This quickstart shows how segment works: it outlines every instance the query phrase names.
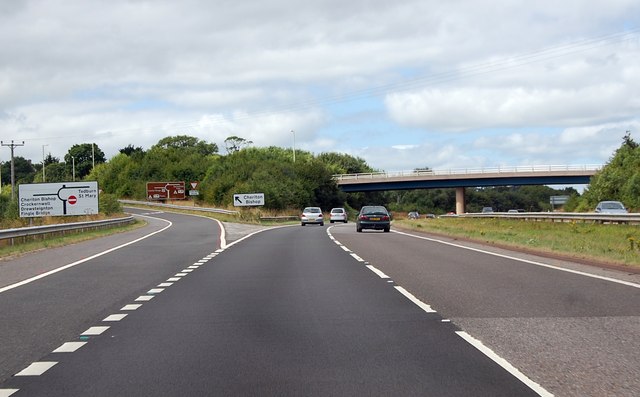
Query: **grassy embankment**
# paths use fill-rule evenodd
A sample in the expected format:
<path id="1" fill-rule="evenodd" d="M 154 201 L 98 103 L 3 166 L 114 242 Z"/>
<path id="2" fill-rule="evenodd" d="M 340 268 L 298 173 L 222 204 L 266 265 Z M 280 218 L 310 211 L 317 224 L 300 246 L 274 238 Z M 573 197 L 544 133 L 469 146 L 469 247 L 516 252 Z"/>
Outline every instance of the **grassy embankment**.
<path id="1" fill-rule="evenodd" d="M 147 224 L 142 220 L 136 220 L 136 222 L 129 225 L 113 227 L 88 231 L 76 232 L 67 232 L 63 235 L 35 236 L 26 238 L 27 241 L 17 241 L 14 245 L 10 245 L 10 241 L 4 241 L 0 242 L 0 258 L 10 258 L 38 250 L 63 246 L 119 233 L 125 232 L 139 228 Z M 37 225 L 43 225 L 63 223 L 99 220 L 126 216 L 126 214 L 117 214 L 108 217 L 104 216 L 92 216 L 70 217 L 57 218 L 49 217 L 40 219 Z"/>
<path id="2" fill-rule="evenodd" d="M 469 239 L 485 243 L 514 247 L 544 253 L 558 254 L 581 259 L 640 268 L 640 229 L 636 226 L 619 224 L 567 223 L 538 222 L 510 219 L 466 218 L 441 218 L 437 219 L 404 220 L 400 219 L 393 222 L 398 226 L 428 232 Z"/>

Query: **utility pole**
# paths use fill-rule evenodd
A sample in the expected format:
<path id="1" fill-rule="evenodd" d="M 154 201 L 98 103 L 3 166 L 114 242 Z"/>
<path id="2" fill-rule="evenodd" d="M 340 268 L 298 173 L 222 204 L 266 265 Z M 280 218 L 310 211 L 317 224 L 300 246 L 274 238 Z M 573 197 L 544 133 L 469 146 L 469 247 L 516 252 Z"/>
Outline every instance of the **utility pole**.
<path id="1" fill-rule="evenodd" d="M 295 150 L 296 152 L 295 143 L 295 131 L 293 130 L 291 130 L 291 132 L 293 135 L 293 163 L 295 163 L 296 159 L 296 155 Z"/>
<path id="2" fill-rule="evenodd" d="M 48 144 L 43 144 L 42 147 L 42 159 L 43 157 L 42 164 L 42 182 L 46 182 L 45 177 L 46 179 L 45 172 L 45 146 L 48 146 Z"/>
<path id="3" fill-rule="evenodd" d="M 11 153 L 11 184 L 12 188 L 11 195 L 12 201 L 15 197 L 15 179 L 14 158 L 14 151 L 15 147 L 22 146 L 24 146 L 24 142 L 23 140 L 21 144 L 16 143 L 12 140 L 10 144 L 8 143 L 6 144 L 2 141 L 0 141 L 0 145 L 2 146 L 6 146 L 10 147 Z"/>

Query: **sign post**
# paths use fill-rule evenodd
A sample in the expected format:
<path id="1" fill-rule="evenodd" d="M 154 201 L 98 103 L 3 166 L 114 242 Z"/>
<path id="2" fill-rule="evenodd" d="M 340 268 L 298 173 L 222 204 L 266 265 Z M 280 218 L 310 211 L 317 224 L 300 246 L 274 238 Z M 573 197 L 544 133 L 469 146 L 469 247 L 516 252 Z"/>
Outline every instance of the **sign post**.
<path id="1" fill-rule="evenodd" d="M 27 184 L 19 184 L 19 211 L 20 217 L 60 216 L 77 215 L 98 214 L 98 185 L 96 181 L 82 182 L 45 183 Z"/>

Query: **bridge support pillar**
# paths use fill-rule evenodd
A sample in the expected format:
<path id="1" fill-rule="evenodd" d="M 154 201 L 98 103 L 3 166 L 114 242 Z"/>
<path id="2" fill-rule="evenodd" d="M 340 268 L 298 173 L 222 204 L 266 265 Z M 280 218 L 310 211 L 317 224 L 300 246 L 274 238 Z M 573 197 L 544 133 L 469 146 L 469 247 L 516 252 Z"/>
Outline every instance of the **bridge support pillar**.
<path id="1" fill-rule="evenodd" d="M 464 187 L 459 187 L 457 188 L 456 189 L 456 214 L 461 214 L 465 213 L 465 191 Z"/>

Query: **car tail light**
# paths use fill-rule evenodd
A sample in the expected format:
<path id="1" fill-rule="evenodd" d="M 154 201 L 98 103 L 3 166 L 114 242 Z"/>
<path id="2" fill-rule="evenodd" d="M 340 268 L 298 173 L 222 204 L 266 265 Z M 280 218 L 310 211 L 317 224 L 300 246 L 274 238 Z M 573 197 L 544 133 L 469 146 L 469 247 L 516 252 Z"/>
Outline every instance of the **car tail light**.
<path id="1" fill-rule="evenodd" d="M 388 215 L 387 217 L 386 215 L 382 217 L 382 220 L 386 221 L 390 219 Z"/>
<path id="2" fill-rule="evenodd" d="M 319 213 L 318 218 L 322 218 L 323 216 L 324 215 L 320 214 Z"/>
<path id="3" fill-rule="evenodd" d="M 359 216 L 359 219 L 362 220 L 367 220 L 368 218 L 366 217 L 368 216 L 363 215 Z"/>

